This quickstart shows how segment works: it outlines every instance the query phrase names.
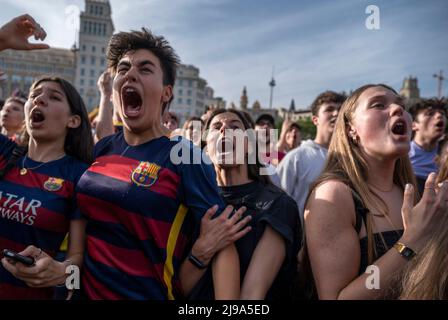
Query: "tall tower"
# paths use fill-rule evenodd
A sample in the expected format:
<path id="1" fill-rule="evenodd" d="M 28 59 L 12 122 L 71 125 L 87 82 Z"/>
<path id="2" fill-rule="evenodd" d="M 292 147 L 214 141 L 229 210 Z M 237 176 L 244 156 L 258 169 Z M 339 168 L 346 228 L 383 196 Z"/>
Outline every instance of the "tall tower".
<path id="1" fill-rule="evenodd" d="M 242 95 L 240 99 L 240 108 L 244 110 L 246 110 L 248 106 L 248 100 L 246 87 L 244 87 L 243 90 Z"/>
<path id="2" fill-rule="evenodd" d="M 403 82 L 403 85 L 400 91 L 400 95 L 401 95 L 405 98 L 410 100 L 419 99 L 420 97 L 420 91 L 418 87 L 418 83 L 417 78 L 413 78 L 411 75 L 409 78 L 405 78 Z"/>
<path id="3" fill-rule="evenodd" d="M 294 99 L 292 99 L 290 104 L 289 111 L 291 112 L 295 112 L 295 103 Z"/>
<path id="4" fill-rule="evenodd" d="M 109 40 L 114 31 L 114 26 L 111 17 L 111 7 L 108 0 L 85 0 L 85 11 L 81 12 L 80 19 L 79 46 L 76 52 L 76 77 L 75 84 L 81 95 L 88 110 L 98 105 L 100 97 L 97 85 L 97 81 L 99 77 L 107 68 L 106 51 Z"/>
<path id="5" fill-rule="evenodd" d="M 274 68 L 273 68 L 271 81 L 269 82 L 270 90 L 270 98 L 269 109 L 272 109 L 273 97 L 273 91 L 276 84 L 274 77 Z"/>

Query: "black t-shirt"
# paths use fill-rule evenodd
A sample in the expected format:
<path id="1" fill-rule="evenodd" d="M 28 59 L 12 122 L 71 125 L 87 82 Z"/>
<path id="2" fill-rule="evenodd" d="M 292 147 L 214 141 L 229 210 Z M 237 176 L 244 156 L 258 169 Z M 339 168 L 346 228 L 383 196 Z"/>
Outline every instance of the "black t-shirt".
<path id="1" fill-rule="evenodd" d="M 284 262 L 267 294 L 265 299 L 292 299 L 297 270 L 297 255 L 301 245 L 302 231 L 297 205 L 284 191 L 271 184 L 265 185 L 260 182 L 251 182 L 243 185 L 227 187 L 220 187 L 222 197 L 227 204 L 231 204 L 237 209 L 245 205 L 247 209 L 243 216 L 251 215 L 252 219 L 249 224 L 253 229 L 242 238 L 235 242 L 240 261 L 240 278 L 242 282 L 248 268 L 254 251 L 267 225 L 277 232 L 284 238 L 286 247 L 286 254 Z M 189 299 L 214 299 L 213 281 L 210 266 L 205 274 L 194 288 L 190 294 Z"/>

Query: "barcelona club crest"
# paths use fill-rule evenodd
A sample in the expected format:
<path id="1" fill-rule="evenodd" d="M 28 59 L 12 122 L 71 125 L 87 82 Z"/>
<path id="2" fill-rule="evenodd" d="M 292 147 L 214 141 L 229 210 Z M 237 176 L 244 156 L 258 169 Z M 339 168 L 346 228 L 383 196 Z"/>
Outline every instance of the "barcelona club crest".
<path id="1" fill-rule="evenodd" d="M 48 191 L 57 191 L 61 189 L 63 185 L 64 179 L 59 178 L 49 177 L 49 178 L 44 184 L 44 188 Z"/>
<path id="2" fill-rule="evenodd" d="M 139 186 L 148 187 L 152 186 L 157 180 L 158 178 L 158 174 L 161 168 L 161 167 L 153 163 L 147 162 L 140 162 L 138 166 L 132 173 L 131 178 L 133 182 Z"/>

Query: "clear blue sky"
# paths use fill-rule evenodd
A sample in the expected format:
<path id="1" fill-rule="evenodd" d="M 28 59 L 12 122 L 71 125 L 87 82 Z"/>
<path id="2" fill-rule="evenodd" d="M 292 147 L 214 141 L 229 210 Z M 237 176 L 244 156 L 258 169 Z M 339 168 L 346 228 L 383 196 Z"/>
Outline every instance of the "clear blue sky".
<path id="1" fill-rule="evenodd" d="M 437 84 L 432 75 L 442 69 L 448 77 L 448 0 L 383 0 L 379 1 L 347 0 L 191 0 L 111 0 L 116 31 L 126 31 L 146 26 L 169 40 L 180 56 L 183 63 L 195 65 L 201 69 L 201 74 L 215 90 L 214 94 L 238 105 L 243 86 L 247 86 L 250 106 L 257 98 L 264 107 L 269 103 L 269 83 L 273 65 L 277 84 L 274 93 L 274 107 L 288 107 L 294 97 L 297 107 L 308 107 L 317 94 L 327 89 L 348 91 L 364 84 L 383 82 L 399 90 L 404 77 L 411 75 L 417 76 L 422 96 L 435 96 Z M 34 16 L 46 29 L 48 34 L 47 42 L 52 46 L 68 48 L 74 43 L 75 33 L 70 26 L 70 15 L 65 13 L 67 6 L 74 5 L 84 11 L 84 0 L 0 0 L 0 21 L 5 22 L 14 16 L 27 12 Z M 372 3 L 380 8 L 380 30 L 369 30 L 365 27 L 366 7 Z M 444 95 L 448 94 L 448 81 L 444 81 Z"/>

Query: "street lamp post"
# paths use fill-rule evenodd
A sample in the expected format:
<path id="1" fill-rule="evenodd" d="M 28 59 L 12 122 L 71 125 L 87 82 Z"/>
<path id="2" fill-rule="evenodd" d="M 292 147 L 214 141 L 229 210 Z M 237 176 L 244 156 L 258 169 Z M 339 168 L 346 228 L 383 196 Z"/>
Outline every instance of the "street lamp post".
<path id="1" fill-rule="evenodd" d="M 438 98 L 440 99 L 442 96 L 442 87 L 443 81 L 445 78 L 443 76 L 443 72 L 444 71 L 440 70 L 439 74 L 434 74 L 433 77 L 438 79 Z"/>

